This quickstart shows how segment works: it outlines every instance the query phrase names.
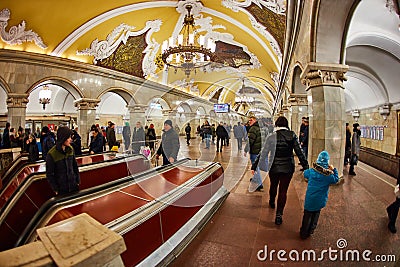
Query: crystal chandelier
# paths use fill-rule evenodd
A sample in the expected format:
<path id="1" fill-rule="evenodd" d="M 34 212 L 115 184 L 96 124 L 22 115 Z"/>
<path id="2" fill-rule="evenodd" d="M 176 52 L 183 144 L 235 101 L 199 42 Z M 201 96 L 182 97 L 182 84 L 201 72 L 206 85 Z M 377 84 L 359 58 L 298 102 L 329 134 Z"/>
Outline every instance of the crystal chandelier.
<path id="1" fill-rule="evenodd" d="M 241 92 L 241 95 L 235 97 L 235 103 L 244 105 L 248 105 L 252 104 L 255 100 L 255 98 L 250 96 L 246 96 L 245 94 L 246 90 L 245 90 L 246 88 L 245 83 L 243 78 L 242 82 L 242 86 L 239 92 Z"/>
<path id="2" fill-rule="evenodd" d="M 177 38 L 170 37 L 168 41 L 164 40 L 162 47 L 162 61 L 169 67 L 174 67 L 175 72 L 179 69 L 183 70 L 188 79 L 192 70 L 196 73 L 196 69 L 201 68 L 205 71 L 204 67 L 216 60 L 215 49 L 215 43 L 210 39 L 206 40 L 204 36 L 198 34 L 195 27 L 194 18 L 191 13 L 192 5 L 186 5 L 187 13 L 185 16 L 183 26 Z"/>
<path id="3" fill-rule="evenodd" d="M 52 93 L 48 86 L 49 85 L 44 85 L 40 91 L 39 92 L 39 103 L 43 105 L 43 110 L 45 110 L 45 106 L 50 103 L 51 95 Z"/>

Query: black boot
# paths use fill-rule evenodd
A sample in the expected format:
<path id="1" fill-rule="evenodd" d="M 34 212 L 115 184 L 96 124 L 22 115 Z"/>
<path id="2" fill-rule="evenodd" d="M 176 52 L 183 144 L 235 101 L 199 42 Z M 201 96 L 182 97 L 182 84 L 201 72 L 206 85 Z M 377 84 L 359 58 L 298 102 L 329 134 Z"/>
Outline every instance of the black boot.
<path id="1" fill-rule="evenodd" d="M 306 210 L 304 210 L 304 212 L 302 220 L 302 224 L 300 230 L 300 237 L 303 239 L 305 239 L 309 237 L 310 235 L 310 230 L 312 222 L 312 213 Z"/>
<path id="2" fill-rule="evenodd" d="M 276 214 L 275 223 L 277 225 L 281 225 L 283 221 L 282 218 L 282 214 L 278 213 Z"/>
<path id="3" fill-rule="evenodd" d="M 273 209 L 275 208 L 275 201 L 271 200 L 269 200 L 269 207 Z"/>
<path id="4" fill-rule="evenodd" d="M 398 213 L 398 209 L 396 209 L 396 201 L 386 208 L 389 220 L 388 228 L 392 234 L 397 232 L 396 226 L 395 225 Z"/>
<path id="5" fill-rule="evenodd" d="M 396 226 L 395 228 L 395 223 L 391 222 L 390 221 L 388 225 L 388 229 L 389 229 L 391 233 L 396 233 L 397 231 Z"/>

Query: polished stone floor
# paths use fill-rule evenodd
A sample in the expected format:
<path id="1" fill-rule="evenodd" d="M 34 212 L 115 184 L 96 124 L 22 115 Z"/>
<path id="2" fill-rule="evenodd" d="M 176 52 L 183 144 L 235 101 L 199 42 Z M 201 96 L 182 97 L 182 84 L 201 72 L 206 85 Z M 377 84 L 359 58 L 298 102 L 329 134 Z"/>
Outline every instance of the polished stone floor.
<path id="1" fill-rule="evenodd" d="M 393 190 L 395 183 L 395 179 L 361 162 L 356 168 L 357 176 L 348 176 L 345 168 L 344 182 L 338 185 L 331 186 L 327 207 L 322 210 L 318 226 L 313 236 L 306 240 L 300 240 L 299 231 L 303 210 L 304 198 L 307 184 L 304 180 L 298 165 L 289 188 L 288 198 L 283 217 L 283 224 L 279 226 L 274 224 L 275 211 L 267 206 L 269 182 L 267 174 L 263 173 L 265 192 L 248 193 L 249 178 L 251 178 L 249 160 L 237 148 L 237 143 L 234 139 L 228 147 L 223 147 L 223 153 L 216 153 L 216 145 L 211 145 L 209 149 L 205 149 L 205 144 L 193 139 L 189 147 L 182 138 L 179 157 L 197 158 L 204 160 L 221 162 L 225 170 L 225 186 L 231 193 L 217 212 L 200 233 L 170 266 L 322 266 L 395 266 L 400 256 L 400 234 L 393 234 L 388 231 L 387 224 L 386 206 L 394 200 Z M 387 262 L 377 260 L 386 258 Z"/>

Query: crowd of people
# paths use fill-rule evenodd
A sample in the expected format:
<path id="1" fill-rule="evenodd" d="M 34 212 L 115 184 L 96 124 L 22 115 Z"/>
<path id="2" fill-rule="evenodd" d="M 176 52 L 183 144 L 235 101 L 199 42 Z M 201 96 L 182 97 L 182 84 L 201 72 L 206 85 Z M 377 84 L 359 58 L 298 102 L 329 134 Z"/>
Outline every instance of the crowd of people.
<path id="1" fill-rule="evenodd" d="M 263 181 L 260 170 L 267 171 L 270 183 L 269 194 L 269 208 L 276 209 L 275 224 L 279 225 L 283 224 L 283 215 L 287 197 L 287 192 L 295 170 L 294 152 L 297 156 L 304 172 L 304 177 L 308 183 L 305 198 L 303 217 L 300 232 L 301 238 L 306 239 L 313 233 L 317 225 L 321 209 L 325 207 L 328 199 L 329 186 L 338 182 L 339 178 L 337 169 L 329 163 L 330 156 L 327 151 L 321 151 L 317 159 L 310 168 L 308 161 L 309 127 L 309 117 L 303 117 L 298 137 L 294 131 L 290 130 L 288 120 L 282 116 L 277 119 L 274 126 L 271 120 L 258 121 L 255 116 L 251 116 L 246 124 L 239 122 L 233 128 L 233 134 L 236 139 L 239 153 L 242 149 L 245 141 L 244 156 L 249 153 L 252 176 L 249 187 L 250 192 L 263 191 Z M 20 126 L 16 132 L 7 121 L 1 140 L 1 148 L 7 148 L 20 147 L 22 151 L 27 152 L 29 161 L 33 162 L 39 160 L 39 151 L 36 139 L 40 139 L 40 145 L 42 153 L 42 159 L 46 161 L 46 173 L 48 181 L 56 194 L 70 193 L 79 190 L 80 178 L 75 156 L 82 154 L 81 139 L 77 128 L 72 130 L 65 126 L 55 127 L 52 131 L 48 126 L 44 126 L 40 132 L 31 133 Z M 156 161 L 162 156 L 164 165 L 176 162 L 180 146 L 179 135 L 174 128 L 171 120 L 166 120 L 163 127 L 160 145 L 156 152 L 154 144 L 157 138 L 153 123 L 145 127 L 138 120 L 132 132 L 128 122 L 123 128 L 122 132 L 125 150 L 131 149 L 133 153 L 139 154 L 144 146 L 149 146 L 152 152 L 156 153 Z M 100 153 L 106 150 L 107 143 L 109 150 L 118 150 L 120 146 L 116 139 L 115 124 L 109 120 L 107 128 L 92 124 L 89 135 L 89 154 Z M 229 146 L 232 127 L 226 123 L 220 122 L 217 127 L 206 120 L 202 126 L 197 126 L 197 133 L 205 144 L 205 149 L 210 149 L 210 144 L 216 144 L 217 152 L 222 152 L 222 146 Z M 350 165 L 349 175 L 356 175 L 354 168 L 358 161 L 361 143 L 361 132 L 359 123 L 353 124 L 353 134 L 346 122 L 346 136 L 344 165 Z M 387 209 L 389 220 L 388 228 L 393 234 L 397 231 L 395 224 L 400 206 L 400 200 L 397 198 Z M 185 128 L 186 144 L 190 145 L 192 127 L 188 122 Z"/>
<path id="2" fill-rule="evenodd" d="M 3 149 L 12 148 L 20 148 L 21 152 L 28 153 L 28 160 L 31 162 L 39 160 L 39 151 L 43 152 L 41 157 L 44 161 L 49 151 L 56 143 L 57 138 L 57 134 L 59 127 L 55 126 L 52 131 L 48 126 L 44 126 L 41 130 L 39 128 L 31 134 L 31 129 L 23 129 L 20 125 L 16 131 L 7 121 L 5 128 L 1 137 L 0 147 Z M 79 129 L 77 128 L 71 131 L 71 135 L 72 139 L 71 144 L 74 148 L 75 155 L 82 155 L 81 146 L 81 138 L 77 131 Z M 36 142 L 38 138 L 40 141 Z"/>

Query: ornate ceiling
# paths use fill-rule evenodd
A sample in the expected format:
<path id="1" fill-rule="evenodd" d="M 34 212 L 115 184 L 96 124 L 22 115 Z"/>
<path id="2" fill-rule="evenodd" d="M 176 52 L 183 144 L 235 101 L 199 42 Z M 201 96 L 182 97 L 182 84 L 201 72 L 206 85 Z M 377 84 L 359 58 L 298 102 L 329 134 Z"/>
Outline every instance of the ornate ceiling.
<path id="1" fill-rule="evenodd" d="M 210 99 L 218 88 L 225 88 L 224 92 L 219 95 L 219 102 L 228 102 L 233 100 L 236 93 L 241 87 L 243 78 L 247 77 L 247 86 L 257 87 L 263 94 L 263 101 L 273 102 L 276 83 L 275 78 L 279 70 L 285 33 L 285 1 L 257 0 L 209 0 L 163 1 L 137 0 L 103 1 L 99 2 L 74 0 L 66 1 L 56 1 L 45 0 L 39 1 L 5 0 L 0 2 L 0 29 L 1 33 L 0 48 L 20 50 L 66 58 L 91 64 L 95 64 L 159 82 L 187 87 L 194 92 Z M 220 60 L 205 72 L 192 73 L 188 80 L 182 72 L 170 70 L 166 74 L 160 61 L 162 42 L 172 36 L 176 36 L 181 28 L 185 11 L 184 5 L 191 3 L 193 7 L 193 13 L 198 30 L 210 36 L 216 41 Z M 236 51 L 228 55 L 226 51 Z"/>

